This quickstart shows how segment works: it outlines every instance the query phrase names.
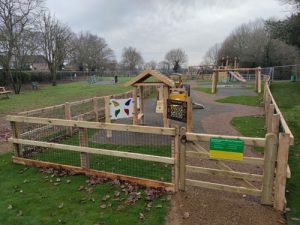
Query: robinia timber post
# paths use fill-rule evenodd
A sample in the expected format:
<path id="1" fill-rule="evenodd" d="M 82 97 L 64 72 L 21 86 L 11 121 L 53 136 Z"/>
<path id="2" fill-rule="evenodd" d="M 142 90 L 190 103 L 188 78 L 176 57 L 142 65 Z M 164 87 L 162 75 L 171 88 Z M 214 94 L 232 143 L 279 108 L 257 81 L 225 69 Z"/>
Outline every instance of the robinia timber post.
<path id="1" fill-rule="evenodd" d="M 65 118 L 66 120 L 70 120 L 72 119 L 71 110 L 71 104 L 68 102 L 66 102 L 65 105 Z M 67 127 L 67 134 L 68 136 L 72 136 L 72 127 Z"/>
<path id="2" fill-rule="evenodd" d="M 174 164 L 172 178 L 173 176 L 173 182 L 175 186 L 175 192 L 177 192 L 179 188 L 179 172 L 180 166 L 179 162 L 180 146 L 180 129 L 178 125 L 173 125 L 173 126 L 175 129 L 175 135 L 176 136 L 172 137 L 172 157 L 173 157 L 175 162 Z"/>
<path id="3" fill-rule="evenodd" d="M 88 135 L 87 128 L 79 128 L 79 145 L 83 147 L 88 147 Z M 90 166 L 90 158 L 88 153 L 84 152 L 80 152 L 80 157 L 81 167 L 84 168 L 89 168 Z M 81 116 L 77 119 L 79 120 L 83 120 L 82 116 Z"/>
<path id="4" fill-rule="evenodd" d="M 99 98 L 95 97 L 93 99 L 93 109 L 95 116 L 95 121 L 98 122 L 99 122 L 99 110 L 98 112 L 99 108 L 98 99 Z"/>
<path id="5" fill-rule="evenodd" d="M 184 191 L 185 191 L 186 187 L 185 183 L 186 177 L 186 143 L 183 142 L 184 138 L 185 133 L 186 135 L 186 130 L 183 126 L 180 130 L 180 142 L 179 147 L 180 145 L 179 152 L 179 190 Z"/>
<path id="6" fill-rule="evenodd" d="M 19 124 L 18 124 L 15 122 L 11 121 L 10 123 L 12 132 L 12 136 L 13 138 L 17 138 L 17 140 L 20 136 L 19 128 Z M 22 149 L 20 144 L 14 143 L 13 144 L 13 150 L 14 156 L 21 157 L 19 156 L 23 156 L 22 155 L 21 149 Z"/>
<path id="7" fill-rule="evenodd" d="M 111 123 L 110 107 L 110 96 L 106 96 L 104 97 L 105 103 L 105 123 Z M 107 138 L 111 138 L 112 136 L 112 131 L 110 130 L 106 130 L 106 132 Z"/>
<path id="8" fill-rule="evenodd" d="M 189 97 L 187 99 L 187 132 L 192 132 L 192 106 L 193 108 L 192 103 L 192 99 L 193 98 Z"/>
<path id="9" fill-rule="evenodd" d="M 268 133 L 266 136 L 266 141 L 264 153 L 264 159 L 263 176 L 262 187 L 261 204 L 266 205 L 272 205 L 273 203 L 273 192 L 274 180 L 275 164 L 277 156 L 277 137 L 276 135 L 272 133 Z"/>
<path id="10" fill-rule="evenodd" d="M 218 72 L 216 69 L 214 72 L 213 70 L 212 79 L 212 94 L 215 94 L 217 91 L 217 81 L 218 77 L 217 79 L 218 73 Z"/>
<path id="11" fill-rule="evenodd" d="M 133 125 L 138 125 L 138 113 L 137 100 L 138 102 L 137 98 L 138 100 L 137 96 L 138 90 L 136 86 L 133 91 Z"/>
<path id="12" fill-rule="evenodd" d="M 169 127 L 170 125 L 169 119 L 167 117 L 167 100 L 169 97 L 169 87 L 165 85 L 163 87 L 163 121 L 164 127 Z"/>
<path id="13" fill-rule="evenodd" d="M 144 125 L 144 117 L 145 119 L 144 114 L 144 103 L 145 91 L 143 86 L 141 86 L 140 89 L 140 112 L 142 115 L 141 120 L 141 124 Z"/>
<path id="14" fill-rule="evenodd" d="M 290 142 L 290 134 L 286 133 L 280 133 L 279 136 L 278 154 L 277 157 L 276 176 L 275 183 L 275 193 L 274 204 L 274 208 L 281 211 L 284 211 L 286 202 L 285 199 L 287 171 L 288 163 L 289 148 Z"/>

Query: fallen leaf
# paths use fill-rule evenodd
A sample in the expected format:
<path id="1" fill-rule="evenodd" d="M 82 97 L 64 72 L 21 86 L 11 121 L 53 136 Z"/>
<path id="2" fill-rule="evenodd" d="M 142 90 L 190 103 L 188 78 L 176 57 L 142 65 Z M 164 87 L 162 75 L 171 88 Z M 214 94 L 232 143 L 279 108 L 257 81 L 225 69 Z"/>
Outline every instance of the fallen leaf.
<path id="1" fill-rule="evenodd" d="M 120 196 L 120 192 L 119 191 L 115 191 L 114 196 L 115 197 L 119 197 Z"/>
<path id="2" fill-rule="evenodd" d="M 61 203 L 58 207 L 59 209 L 63 208 L 64 204 L 65 203 Z"/>
<path id="3" fill-rule="evenodd" d="M 156 208 L 162 208 L 162 206 L 163 205 L 160 204 L 156 205 Z"/>
<path id="4" fill-rule="evenodd" d="M 78 191 L 80 191 L 84 189 L 84 186 L 82 184 L 78 189 Z"/>
<path id="5" fill-rule="evenodd" d="M 106 204 L 102 204 L 101 206 L 100 204 L 100 208 L 105 209 L 107 207 Z"/>
<path id="6" fill-rule="evenodd" d="M 139 213 L 139 219 L 144 220 L 145 218 L 144 214 L 143 213 Z"/>
<path id="7" fill-rule="evenodd" d="M 7 209 L 12 209 L 14 207 L 12 205 L 8 205 Z"/>
<path id="8" fill-rule="evenodd" d="M 188 212 L 184 212 L 183 218 L 186 219 L 190 217 L 190 213 Z"/>
<path id="9" fill-rule="evenodd" d="M 23 212 L 24 211 L 20 210 L 17 215 L 17 217 L 23 216 Z"/>
<path id="10" fill-rule="evenodd" d="M 71 180 L 70 180 L 65 181 L 69 184 L 70 182 L 71 184 Z"/>
<path id="11" fill-rule="evenodd" d="M 290 219 L 293 221 L 300 221 L 300 219 L 298 218 L 294 217 Z"/>
<path id="12" fill-rule="evenodd" d="M 102 201 L 105 201 L 109 199 L 110 197 L 110 195 L 105 195 L 102 199 Z"/>

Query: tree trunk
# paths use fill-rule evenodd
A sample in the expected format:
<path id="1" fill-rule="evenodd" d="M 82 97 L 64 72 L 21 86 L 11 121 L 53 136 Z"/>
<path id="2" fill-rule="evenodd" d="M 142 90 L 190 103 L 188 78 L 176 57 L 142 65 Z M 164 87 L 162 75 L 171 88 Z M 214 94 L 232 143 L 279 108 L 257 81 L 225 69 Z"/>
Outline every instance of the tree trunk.
<path id="1" fill-rule="evenodd" d="M 54 65 L 50 65 L 49 67 L 51 76 L 52 78 L 52 86 L 56 86 L 57 85 L 56 78 L 56 70 Z"/>

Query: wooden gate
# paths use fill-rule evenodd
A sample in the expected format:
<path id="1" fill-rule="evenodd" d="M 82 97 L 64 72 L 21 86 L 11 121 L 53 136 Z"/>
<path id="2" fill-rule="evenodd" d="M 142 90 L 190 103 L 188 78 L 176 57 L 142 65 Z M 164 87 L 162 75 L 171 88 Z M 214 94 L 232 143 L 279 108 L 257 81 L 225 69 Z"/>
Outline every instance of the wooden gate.
<path id="1" fill-rule="evenodd" d="M 226 191 L 261 197 L 261 203 L 267 205 L 272 205 L 273 197 L 273 188 L 275 164 L 277 153 L 277 135 L 269 133 L 263 138 L 258 138 L 240 137 L 220 135 L 204 134 L 185 132 L 185 128 L 181 128 L 180 160 L 180 164 L 179 168 L 180 178 L 179 190 L 185 190 L 187 185 L 217 190 Z M 257 147 L 264 148 L 264 154 L 263 158 L 253 157 L 243 157 L 243 160 L 235 160 L 213 159 L 210 158 L 210 152 L 208 148 L 211 138 L 220 138 L 236 140 L 243 140 L 245 147 Z M 256 173 L 249 173 L 251 166 Z M 240 186 L 236 184 L 240 182 Z M 227 183 L 231 180 L 230 184 Z M 244 169 L 244 171 L 239 171 Z"/>

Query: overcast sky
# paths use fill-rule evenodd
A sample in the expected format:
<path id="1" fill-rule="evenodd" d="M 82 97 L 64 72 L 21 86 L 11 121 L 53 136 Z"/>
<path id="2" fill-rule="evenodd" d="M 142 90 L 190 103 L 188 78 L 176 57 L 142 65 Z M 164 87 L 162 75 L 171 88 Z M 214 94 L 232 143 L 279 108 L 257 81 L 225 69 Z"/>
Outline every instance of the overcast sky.
<path id="1" fill-rule="evenodd" d="M 47 5 L 52 13 L 69 25 L 75 32 L 88 31 L 95 33 L 104 38 L 113 50 L 119 61 L 123 47 L 128 46 L 136 47 L 141 53 L 146 62 L 152 60 L 159 61 L 163 60 L 165 53 L 171 49 L 176 48 L 182 48 L 188 55 L 189 65 L 196 65 L 201 62 L 206 51 L 215 43 L 222 42 L 227 35 L 235 28 L 241 24 L 257 18 L 282 18 L 289 14 L 289 10 L 279 0 L 62 0 L 48 0 Z"/>

